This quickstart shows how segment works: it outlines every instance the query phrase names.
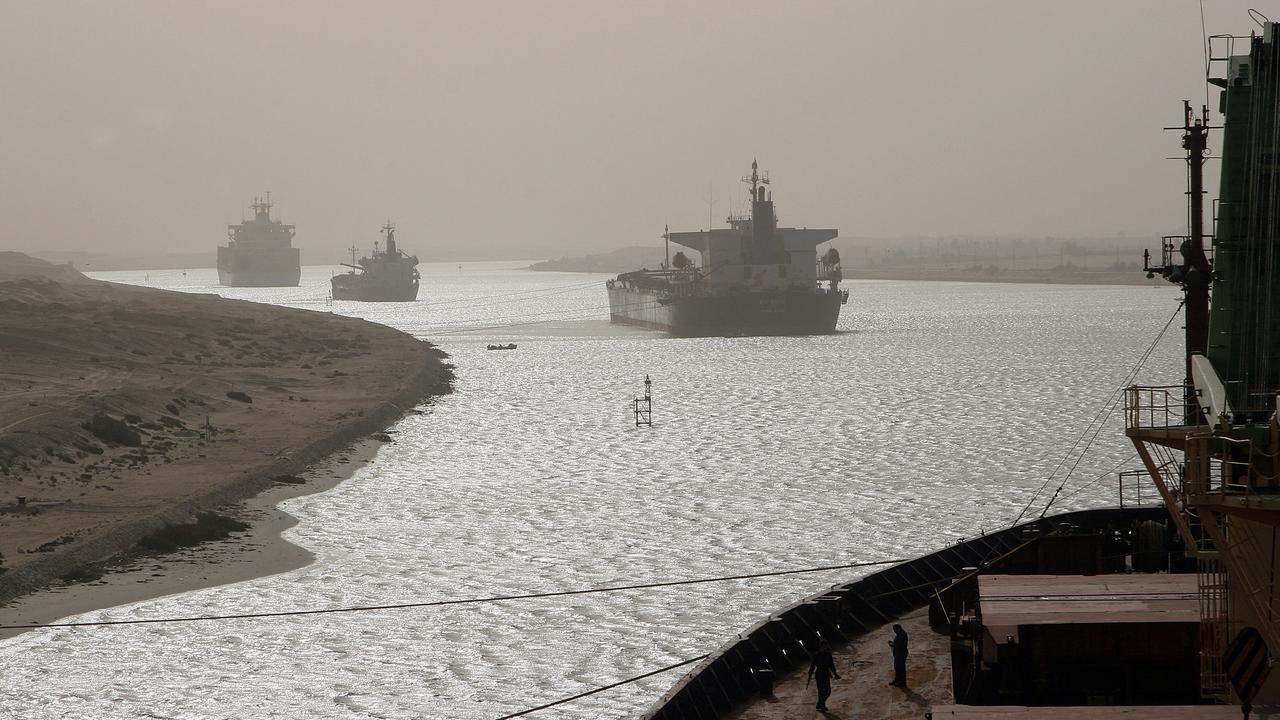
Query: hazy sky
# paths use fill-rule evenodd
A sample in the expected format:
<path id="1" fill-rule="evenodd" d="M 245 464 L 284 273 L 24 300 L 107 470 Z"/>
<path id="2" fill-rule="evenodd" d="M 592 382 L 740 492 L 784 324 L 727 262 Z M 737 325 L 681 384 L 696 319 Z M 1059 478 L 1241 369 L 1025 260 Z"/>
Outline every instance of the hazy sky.
<path id="1" fill-rule="evenodd" d="M 0 0 L 0 249 L 197 252 L 215 247 L 254 195 L 271 189 L 281 218 L 296 225 L 305 263 L 326 263 L 352 242 L 366 248 L 388 217 L 399 225 L 403 245 L 424 257 L 538 257 L 656 242 L 664 224 L 690 230 L 706 227 L 710 186 L 716 222 L 745 197 L 738 180 L 755 156 L 771 173 L 782 223 L 839 228 L 842 236 L 1139 234 L 1178 230 L 1183 222 L 1183 179 L 1177 135 L 1160 129 L 1180 122 L 1181 99 L 1204 100 L 1200 6 L 1196 0 L 781 1 L 381 2 L 82 2 Z M 1208 32 L 1246 34 L 1257 27 L 1245 13 L 1252 4 L 1280 19 L 1280 3 L 1205 0 Z"/>

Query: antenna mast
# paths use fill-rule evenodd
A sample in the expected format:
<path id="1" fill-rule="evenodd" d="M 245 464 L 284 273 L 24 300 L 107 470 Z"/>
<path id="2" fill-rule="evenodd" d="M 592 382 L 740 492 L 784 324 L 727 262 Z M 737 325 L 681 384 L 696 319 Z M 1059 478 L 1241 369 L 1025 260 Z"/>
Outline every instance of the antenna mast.
<path id="1" fill-rule="evenodd" d="M 1182 145 L 1187 152 L 1186 160 L 1188 167 L 1189 245 L 1183 253 L 1183 259 L 1188 267 L 1184 277 L 1185 293 L 1187 370 L 1185 382 L 1191 388 L 1190 356 L 1194 353 L 1205 354 L 1208 348 L 1209 320 L 1209 289 L 1212 273 L 1204 248 L 1203 207 L 1203 169 L 1207 147 L 1208 123 L 1208 107 L 1202 108 L 1202 117 L 1197 119 L 1189 101 L 1184 101 L 1184 121 Z M 1197 402 L 1193 390 L 1189 390 L 1186 411 L 1188 425 L 1194 417 L 1198 421 Z"/>
<path id="2" fill-rule="evenodd" d="M 758 186 L 771 184 L 767 171 L 762 174 L 758 172 L 758 164 L 757 159 L 753 158 L 752 166 L 752 172 L 750 176 L 745 176 L 741 178 L 742 182 L 751 184 L 752 201 L 755 202 L 758 198 Z"/>
<path id="3" fill-rule="evenodd" d="M 669 245 L 669 224 L 664 226 L 664 234 L 663 232 L 665 255 L 665 268 L 668 272 L 671 271 Z"/>

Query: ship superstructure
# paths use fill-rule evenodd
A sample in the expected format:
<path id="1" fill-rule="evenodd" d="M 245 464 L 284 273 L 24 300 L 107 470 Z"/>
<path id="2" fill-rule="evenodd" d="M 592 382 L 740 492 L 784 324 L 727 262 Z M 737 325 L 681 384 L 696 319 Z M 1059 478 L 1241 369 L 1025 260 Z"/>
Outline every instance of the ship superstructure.
<path id="1" fill-rule="evenodd" d="M 352 263 L 341 263 L 351 271 L 336 275 L 331 279 L 332 295 L 335 300 L 349 300 L 378 302 L 415 300 L 418 292 L 420 275 L 416 267 L 419 258 L 407 254 L 400 250 L 395 235 L 396 227 L 389 222 L 382 227 L 385 243 L 385 251 L 375 241 L 372 255 L 356 259 L 356 247 L 351 247 Z"/>
<path id="2" fill-rule="evenodd" d="M 1255 705 L 1280 704 L 1280 673 L 1270 672 L 1280 653 L 1280 466 L 1280 295 L 1280 206 L 1276 199 L 1280 176 L 1280 41 L 1277 23 L 1265 22 L 1260 36 L 1210 38 L 1211 83 L 1219 88 L 1219 110 L 1222 114 L 1220 197 L 1216 205 L 1216 232 L 1207 236 L 1203 229 L 1202 174 L 1209 128 L 1207 107 L 1197 115 L 1186 103 L 1183 132 L 1189 167 L 1190 228 L 1187 236 L 1164 238 L 1161 262 L 1147 267 L 1183 287 L 1186 313 L 1186 374 L 1181 383 L 1165 387 L 1134 387 L 1127 390 L 1127 432 L 1171 512 L 1184 543 L 1195 551 L 1201 575 L 1201 682 L 1203 694 Z"/>
<path id="3" fill-rule="evenodd" d="M 271 203 L 269 191 L 264 198 L 255 198 L 250 207 L 254 214 L 254 218 L 228 227 L 228 244 L 217 248 L 217 265 L 220 284 L 224 286 L 249 287 L 298 286 L 300 279 L 300 250 L 292 246 L 296 227 L 271 218 Z"/>
<path id="4" fill-rule="evenodd" d="M 762 174 L 753 160 L 751 175 L 742 179 L 749 184 L 750 215 L 728 217 L 729 227 L 698 232 L 664 232 L 669 257 L 661 270 L 641 270 L 622 274 L 607 282 L 611 321 L 665 331 L 676 336 L 757 335 L 802 335 L 834 332 L 841 306 L 847 301 L 847 292 L 839 288 L 841 273 L 838 253 L 833 248 L 819 258 L 816 248 L 838 236 L 835 229 L 779 228 L 766 172 Z M 670 243 L 698 252 L 700 265 L 680 251 L 670 259 Z"/>

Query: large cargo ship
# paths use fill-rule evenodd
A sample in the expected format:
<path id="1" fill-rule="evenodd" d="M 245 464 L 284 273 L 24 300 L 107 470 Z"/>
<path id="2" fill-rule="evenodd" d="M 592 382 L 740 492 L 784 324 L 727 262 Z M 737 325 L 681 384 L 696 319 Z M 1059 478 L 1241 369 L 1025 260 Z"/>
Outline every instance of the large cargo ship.
<path id="1" fill-rule="evenodd" d="M 625 273 L 607 282 L 611 322 L 665 331 L 676 336 L 805 335 L 833 332 L 848 292 L 839 288 L 841 276 L 838 252 L 832 249 L 819 258 L 816 247 L 837 237 L 836 229 L 779 228 L 771 195 L 768 191 L 769 179 L 753 160 L 751 175 L 742 179 L 750 185 L 750 215 L 728 217 L 729 228 L 692 232 L 664 232 L 668 247 L 671 242 L 699 253 L 700 267 L 682 252 L 665 262 L 662 270 L 641 270 Z"/>
<path id="2" fill-rule="evenodd" d="M 250 207 L 254 213 L 254 219 L 228 226 L 228 244 L 217 248 L 217 265 L 220 285 L 234 287 L 255 287 L 298 286 L 300 279 L 300 250 L 291 246 L 296 226 L 284 224 L 270 217 L 271 205 L 269 191 L 264 198 L 255 198 Z"/>
<path id="3" fill-rule="evenodd" d="M 378 302 L 415 300 L 419 289 L 418 257 L 404 254 L 399 248 L 395 236 L 396 227 L 388 223 L 382 229 L 385 239 L 385 251 L 375 242 L 372 255 L 355 260 L 356 248 L 351 248 L 352 263 L 341 263 L 351 271 L 333 277 L 331 281 L 333 299 Z"/>

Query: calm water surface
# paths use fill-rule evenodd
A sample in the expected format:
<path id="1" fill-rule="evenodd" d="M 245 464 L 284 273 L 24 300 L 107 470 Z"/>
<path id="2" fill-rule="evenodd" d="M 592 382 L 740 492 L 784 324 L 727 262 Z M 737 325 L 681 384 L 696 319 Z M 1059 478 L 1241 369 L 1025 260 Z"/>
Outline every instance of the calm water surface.
<path id="1" fill-rule="evenodd" d="M 1175 288 L 886 282 L 853 282 L 837 335 L 807 338 L 678 339 L 608 325 L 604 276 L 531 272 L 492 263 L 424 266 L 422 295 L 416 303 L 368 304 L 326 301 L 332 267 L 305 267 L 301 288 L 219 289 L 213 270 L 96 273 L 103 279 L 267 302 L 363 317 L 430 339 L 449 353 L 458 369 L 457 390 L 395 426 L 397 440 L 337 489 L 284 504 L 302 522 L 285 536 L 317 553 L 315 564 L 286 574 L 89 613 L 83 619 L 152 617 L 439 600 L 679 579 L 913 556 L 1012 521 L 1117 389 L 1177 306 Z M 494 718 L 709 652 L 766 613 L 825 587 L 860 577 L 856 570 L 813 575 L 466 606 L 232 622 L 39 631 L 0 644 L 6 679 L 0 715 L 30 718 Z M 1061 509 L 1114 503 L 1115 483 L 1107 471 L 1133 456 L 1115 412 L 1070 477 Z M 536 714 L 540 718 L 622 718 L 636 715 L 678 679 L 669 673 Z M 1177 321 L 1138 380 L 1162 384 L 1179 377 Z M 628 406 L 647 372 L 654 378 L 655 427 L 634 429 Z M 489 342 L 518 342 L 515 352 L 486 352 Z"/>

